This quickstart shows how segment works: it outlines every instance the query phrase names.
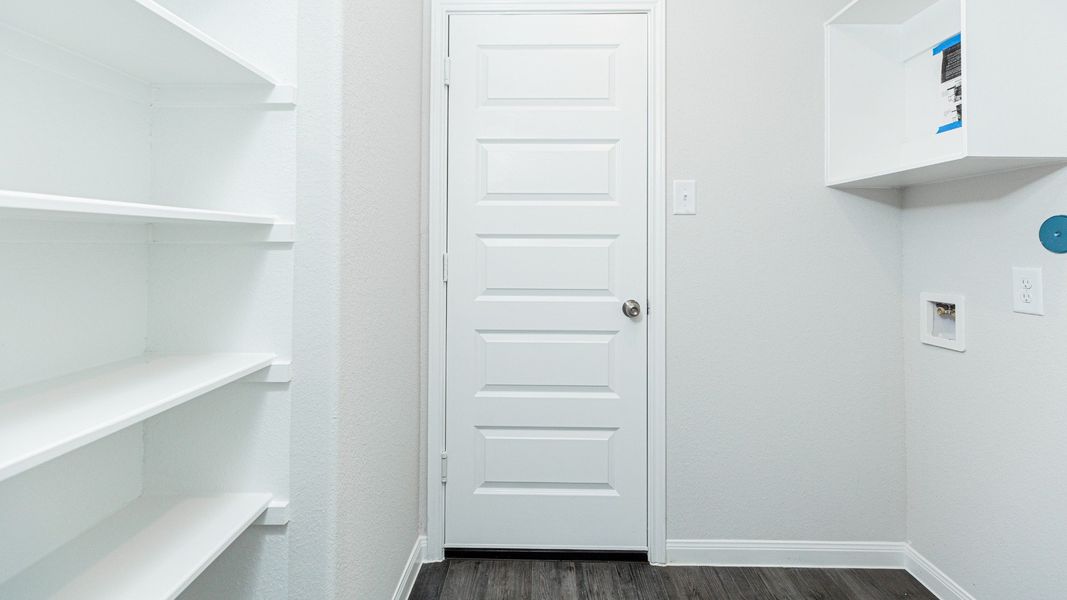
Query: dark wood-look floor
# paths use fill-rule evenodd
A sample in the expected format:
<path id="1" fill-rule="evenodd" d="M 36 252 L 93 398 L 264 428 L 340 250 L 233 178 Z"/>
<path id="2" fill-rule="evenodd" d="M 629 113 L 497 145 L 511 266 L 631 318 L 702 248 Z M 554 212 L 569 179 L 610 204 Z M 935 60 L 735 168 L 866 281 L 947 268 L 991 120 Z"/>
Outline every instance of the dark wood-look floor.
<path id="1" fill-rule="evenodd" d="M 409 600 L 771 600 L 938 600 L 907 572 L 898 570 L 679 567 L 654 567 L 647 564 L 630 562 L 599 562 L 453 559 L 423 565 Z"/>

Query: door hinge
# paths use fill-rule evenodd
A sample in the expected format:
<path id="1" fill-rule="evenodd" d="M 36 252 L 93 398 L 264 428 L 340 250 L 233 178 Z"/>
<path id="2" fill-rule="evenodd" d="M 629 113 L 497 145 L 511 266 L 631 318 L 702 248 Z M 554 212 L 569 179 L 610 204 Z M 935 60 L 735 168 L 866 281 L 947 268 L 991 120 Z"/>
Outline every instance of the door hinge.
<path id="1" fill-rule="evenodd" d="M 448 282 L 448 256 L 447 252 L 442 254 L 442 282 Z"/>
<path id="2" fill-rule="evenodd" d="M 447 461 L 448 459 L 447 452 L 441 452 L 441 480 L 442 484 L 447 483 Z"/>
<path id="3" fill-rule="evenodd" d="M 443 70 L 443 77 L 445 86 L 449 86 L 451 78 L 451 69 L 452 61 L 451 57 L 445 57 L 444 61 Z"/>

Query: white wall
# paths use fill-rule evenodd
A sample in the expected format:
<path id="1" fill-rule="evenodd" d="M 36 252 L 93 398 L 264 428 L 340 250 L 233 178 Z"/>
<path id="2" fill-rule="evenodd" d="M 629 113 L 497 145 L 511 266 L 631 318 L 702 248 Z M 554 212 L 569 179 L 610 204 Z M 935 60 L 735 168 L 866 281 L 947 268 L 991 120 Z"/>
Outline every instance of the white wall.
<path id="1" fill-rule="evenodd" d="M 420 246 L 422 51 L 422 3 L 375 0 L 348 5 L 345 14 L 344 117 L 344 203 L 341 214 L 340 402 L 338 427 L 341 442 L 338 520 L 338 590 L 342 597 L 390 598 L 418 535 L 419 503 Z"/>
<path id="2" fill-rule="evenodd" d="M 668 0 L 668 178 L 698 179 L 699 215 L 670 217 L 668 245 L 668 539 L 696 539 L 900 541 L 904 536 L 904 443 L 900 333 L 900 242 L 898 194 L 890 192 L 861 197 L 823 187 L 823 24 L 845 1 Z"/>
<path id="3" fill-rule="evenodd" d="M 1067 330 L 1067 258 L 1045 252 L 1037 238 L 1038 227 L 1049 216 L 1064 213 L 1067 171 L 1043 168 L 912 189 L 907 192 L 903 214 L 904 262 L 904 332 L 907 370 L 908 537 L 913 547 L 979 599 L 1053 600 L 1064 597 L 1067 581 L 1063 560 L 1067 552 L 1067 440 L 1063 366 L 1067 361 L 1063 332 Z M 959 293 L 966 297 L 968 351 L 962 354 L 923 345 L 918 341 L 918 297 L 922 291 Z M 1044 267 L 1046 317 L 1012 313 L 1011 267 Z"/>
<path id="4" fill-rule="evenodd" d="M 300 108 L 297 115 L 297 235 L 301 241 L 295 253 L 294 316 L 294 355 L 302 363 L 291 385 L 294 410 L 291 415 L 291 506 L 294 517 L 287 529 L 290 538 L 289 591 L 290 600 L 316 600 L 336 598 L 338 481 L 342 476 L 337 470 L 339 441 L 337 433 L 339 342 L 339 244 L 342 168 L 341 150 L 343 37 L 342 0 L 301 0 L 299 15 L 299 64 Z"/>

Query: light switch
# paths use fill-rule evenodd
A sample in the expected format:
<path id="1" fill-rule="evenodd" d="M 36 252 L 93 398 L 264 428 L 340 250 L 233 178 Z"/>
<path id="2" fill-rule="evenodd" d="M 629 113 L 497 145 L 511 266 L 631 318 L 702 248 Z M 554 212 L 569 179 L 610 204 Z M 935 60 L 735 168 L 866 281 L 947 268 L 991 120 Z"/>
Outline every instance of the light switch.
<path id="1" fill-rule="evenodd" d="M 676 215 L 696 215 L 696 180 L 675 180 L 673 185 L 674 199 L 673 213 Z"/>
<path id="2" fill-rule="evenodd" d="M 1024 314 L 1041 315 L 1045 314 L 1043 302 L 1042 268 L 1024 268 L 1014 267 L 1013 272 L 1013 304 L 1015 312 Z"/>

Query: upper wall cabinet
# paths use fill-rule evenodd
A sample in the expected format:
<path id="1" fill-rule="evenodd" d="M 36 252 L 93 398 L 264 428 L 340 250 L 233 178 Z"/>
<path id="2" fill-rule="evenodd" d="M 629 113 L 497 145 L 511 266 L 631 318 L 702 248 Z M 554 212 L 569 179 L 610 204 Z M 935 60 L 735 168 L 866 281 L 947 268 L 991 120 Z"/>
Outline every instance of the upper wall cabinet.
<path id="1" fill-rule="evenodd" d="M 1046 0 L 855 0 L 826 24 L 826 185 L 845 188 L 894 188 L 943 181 L 1049 163 L 1067 163 L 1067 44 L 1062 40 L 1067 20 L 1067 1 Z"/>

